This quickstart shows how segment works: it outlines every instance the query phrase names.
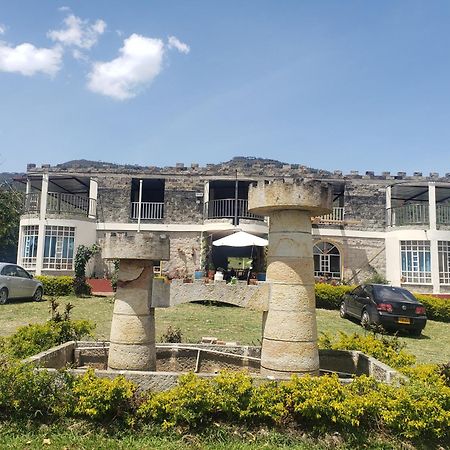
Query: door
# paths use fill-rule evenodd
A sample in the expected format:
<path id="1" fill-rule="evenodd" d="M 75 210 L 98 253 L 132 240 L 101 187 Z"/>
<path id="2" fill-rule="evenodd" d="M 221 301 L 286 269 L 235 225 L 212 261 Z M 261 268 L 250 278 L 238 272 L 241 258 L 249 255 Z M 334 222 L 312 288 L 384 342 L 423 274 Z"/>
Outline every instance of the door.
<path id="1" fill-rule="evenodd" d="M 20 280 L 22 288 L 22 296 L 25 297 L 32 297 L 34 294 L 36 286 L 36 282 L 31 277 L 25 270 L 18 266 L 17 267 L 17 275 Z"/>
<path id="2" fill-rule="evenodd" d="M 8 291 L 8 298 L 18 298 L 23 296 L 23 287 L 20 278 L 17 273 L 17 266 L 13 265 L 8 265 L 3 268 L 1 273 L 5 278 L 5 283 L 7 287 Z"/>
<path id="3" fill-rule="evenodd" d="M 371 295 L 371 291 L 370 293 L 371 288 L 367 286 L 362 286 L 359 294 L 355 299 L 355 314 L 357 317 L 361 317 L 363 309 L 367 308 L 370 314 Z"/>

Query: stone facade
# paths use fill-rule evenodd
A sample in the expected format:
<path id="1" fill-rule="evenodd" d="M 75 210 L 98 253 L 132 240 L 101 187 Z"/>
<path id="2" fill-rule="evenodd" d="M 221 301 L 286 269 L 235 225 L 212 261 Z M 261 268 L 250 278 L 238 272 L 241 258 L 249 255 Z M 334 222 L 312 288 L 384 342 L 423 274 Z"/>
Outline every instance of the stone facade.
<path id="1" fill-rule="evenodd" d="M 291 183 L 296 179 L 323 181 L 332 185 L 334 206 L 341 210 L 337 216 L 327 220 L 313 219 L 313 240 L 335 243 L 341 254 L 341 266 L 338 276 L 339 280 L 359 282 L 377 273 L 398 284 L 416 288 L 415 283 L 404 280 L 400 250 L 403 241 L 431 241 L 431 253 L 437 252 L 438 242 L 450 242 L 450 221 L 445 214 L 450 214 L 450 183 L 450 174 L 441 175 L 433 173 L 429 175 L 384 172 L 378 175 L 369 170 L 365 173 L 317 170 L 297 164 L 287 164 L 272 160 L 239 157 L 225 163 L 168 167 L 121 166 L 103 163 L 35 167 L 34 163 L 27 166 L 27 191 L 44 199 L 43 188 L 50 178 L 48 191 L 57 189 L 55 185 L 62 185 L 60 193 L 70 192 L 79 179 L 85 186 L 84 195 L 96 200 L 96 213 L 85 220 L 96 220 L 97 238 L 101 238 L 105 232 L 157 231 L 167 233 L 171 241 L 170 260 L 163 265 L 163 273 L 171 278 L 192 277 L 195 270 L 205 267 L 205 259 L 201 249 L 201 241 L 206 237 L 211 241 L 233 231 L 233 214 L 225 213 L 221 210 L 211 217 L 206 202 L 226 200 L 212 188 L 214 183 L 227 184 L 230 190 L 236 181 L 246 184 L 260 180 L 272 181 L 279 178 Z M 163 213 L 150 218 L 143 214 L 140 220 L 132 217 L 132 202 L 137 202 L 137 190 L 140 180 L 149 180 L 162 185 Z M 44 239 L 44 227 L 63 221 L 67 226 L 73 220 L 65 213 L 46 212 L 41 209 L 27 210 L 22 218 L 20 240 L 22 244 L 25 227 L 39 225 L 40 239 Z M 428 292 L 448 292 L 450 284 L 439 282 L 438 256 L 431 254 L 432 276 L 417 289 Z M 391 223 L 392 209 L 409 205 L 426 207 L 421 209 L 427 223 L 417 223 L 416 216 L 406 214 L 402 216 L 403 223 Z M 239 219 L 239 228 L 262 237 L 268 232 L 268 224 L 244 214 Z M 56 273 L 61 269 L 45 268 L 39 256 L 36 264 L 27 262 L 25 249 L 19 244 L 19 262 L 35 273 Z M 92 272 L 100 276 L 108 272 L 98 259 Z M 433 209 L 437 205 L 444 209 L 442 217 Z M 80 226 L 74 223 L 78 234 L 82 232 Z M 235 202 L 232 194 L 226 201 Z M 99 189 L 89 188 L 94 182 Z M 247 197 L 243 195 L 242 201 L 247 203 Z M 428 193 L 420 198 L 421 191 Z M 80 214 L 75 217 L 80 223 Z M 406 193 L 399 196 L 401 189 Z"/>

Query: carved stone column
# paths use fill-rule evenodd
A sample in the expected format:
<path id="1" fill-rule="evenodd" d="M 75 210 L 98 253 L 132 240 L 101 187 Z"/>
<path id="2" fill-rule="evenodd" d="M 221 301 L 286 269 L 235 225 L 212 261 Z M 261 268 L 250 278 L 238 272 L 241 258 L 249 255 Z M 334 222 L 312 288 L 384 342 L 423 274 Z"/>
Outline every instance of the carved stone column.
<path id="1" fill-rule="evenodd" d="M 103 257 L 109 259 L 119 259 L 119 269 L 116 296 L 111 327 L 110 347 L 109 351 L 108 368 L 126 370 L 143 370 L 154 371 L 156 367 L 155 328 L 154 309 L 151 305 L 153 273 L 153 260 L 161 261 L 169 258 L 169 240 L 166 235 L 160 235 L 145 232 L 132 235 L 119 234 L 113 235 L 107 235 L 103 244 Z"/>
<path id="2" fill-rule="evenodd" d="M 331 191 L 328 186 L 319 182 L 298 180 L 291 184 L 278 180 L 270 183 L 261 182 L 249 189 L 249 209 L 252 213 L 269 216 L 269 242 L 266 279 L 269 284 L 269 306 L 263 321 L 263 336 L 261 360 L 261 374 L 287 378 L 293 374 L 307 374 L 318 375 L 319 369 L 314 284 L 314 266 L 312 248 L 311 217 L 329 213 L 332 207 Z"/>

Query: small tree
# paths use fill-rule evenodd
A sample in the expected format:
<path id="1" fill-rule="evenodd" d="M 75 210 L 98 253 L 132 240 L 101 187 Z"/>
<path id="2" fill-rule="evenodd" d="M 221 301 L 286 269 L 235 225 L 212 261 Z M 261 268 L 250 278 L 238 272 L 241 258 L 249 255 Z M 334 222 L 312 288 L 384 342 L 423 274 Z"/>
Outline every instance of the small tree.
<path id="1" fill-rule="evenodd" d="M 91 290 L 90 286 L 86 282 L 86 278 L 85 274 L 86 266 L 92 256 L 93 256 L 99 252 L 100 248 L 97 244 L 93 244 L 93 245 L 89 247 L 82 245 L 78 246 L 75 258 L 75 268 L 74 291 L 76 296 L 80 297 L 91 294 Z"/>
<path id="2" fill-rule="evenodd" d="M 15 262 L 19 232 L 20 215 L 22 211 L 24 197 L 22 193 L 14 189 L 12 186 L 5 182 L 0 185 L 0 260 L 3 261 Z"/>

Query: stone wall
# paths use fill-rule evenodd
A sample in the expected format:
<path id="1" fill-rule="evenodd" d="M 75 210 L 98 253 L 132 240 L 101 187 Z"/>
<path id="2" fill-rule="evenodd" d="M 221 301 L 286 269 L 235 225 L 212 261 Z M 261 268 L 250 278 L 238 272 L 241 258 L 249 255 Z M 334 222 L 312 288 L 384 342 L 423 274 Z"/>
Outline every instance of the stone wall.
<path id="1" fill-rule="evenodd" d="M 203 219 L 203 197 L 196 197 L 196 193 L 204 193 L 204 179 L 200 177 L 190 176 L 175 178 L 166 178 L 165 183 L 165 204 L 164 223 L 202 223 Z"/>
<path id="2" fill-rule="evenodd" d="M 131 177 L 127 177 L 125 174 L 121 176 L 102 176 L 97 178 L 98 182 L 97 216 L 100 222 L 120 222 L 125 223 L 130 221 L 131 195 Z"/>
<path id="3" fill-rule="evenodd" d="M 201 240 L 201 234 L 198 232 L 169 232 L 170 246 L 170 260 L 162 262 L 162 273 L 170 278 L 184 278 L 185 276 L 194 277 L 194 271 L 200 268 Z"/>
<path id="4" fill-rule="evenodd" d="M 384 239 L 350 238 L 346 238 L 339 242 L 343 251 L 341 255 L 344 268 L 343 279 L 357 284 L 363 282 L 377 273 L 382 276 L 385 276 L 385 243 Z"/>
<path id="5" fill-rule="evenodd" d="M 367 230 L 371 231 L 378 230 L 384 230 L 385 226 L 386 208 L 386 184 L 372 183 L 356 180 L 354 181 L 347 181 L 345 185 L 344 198 L 345 215 L 346 227 L 361 230 Z"/>

